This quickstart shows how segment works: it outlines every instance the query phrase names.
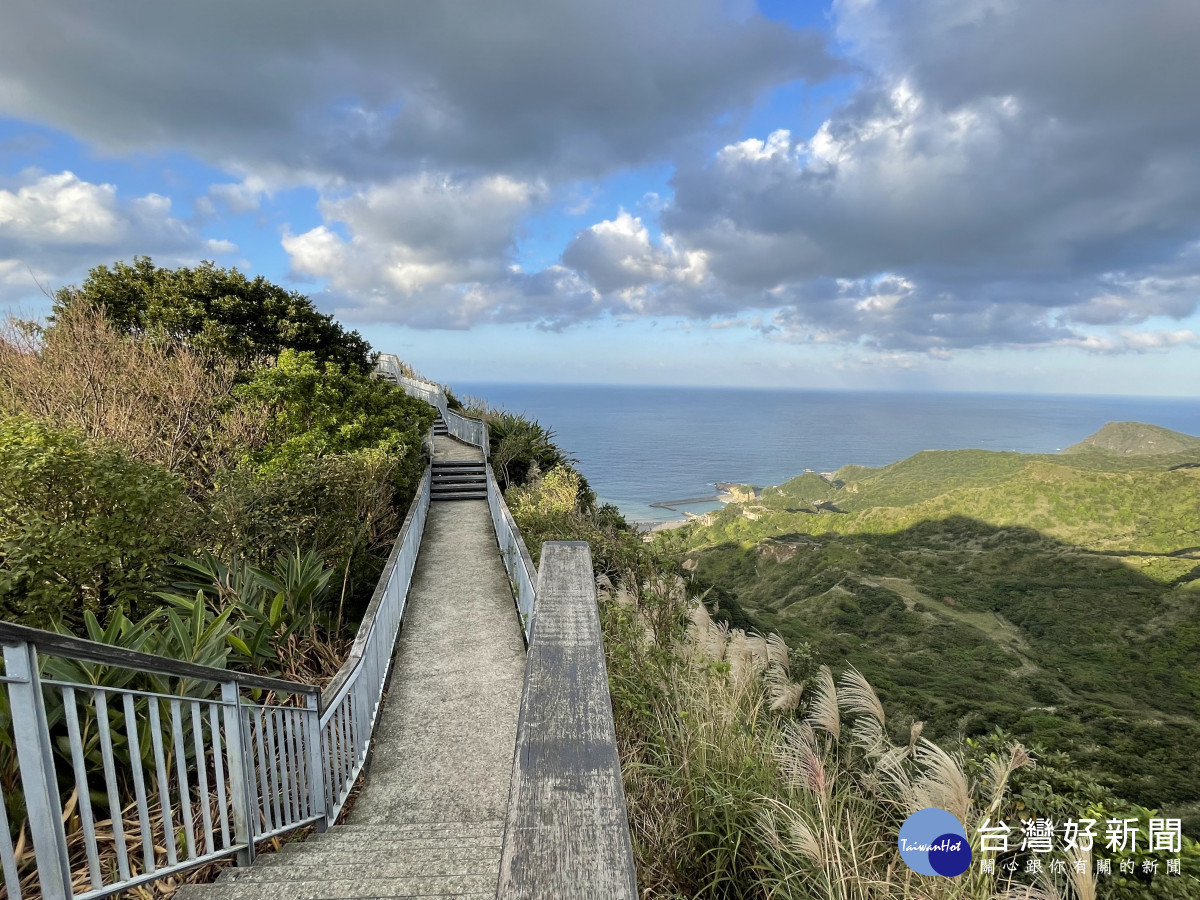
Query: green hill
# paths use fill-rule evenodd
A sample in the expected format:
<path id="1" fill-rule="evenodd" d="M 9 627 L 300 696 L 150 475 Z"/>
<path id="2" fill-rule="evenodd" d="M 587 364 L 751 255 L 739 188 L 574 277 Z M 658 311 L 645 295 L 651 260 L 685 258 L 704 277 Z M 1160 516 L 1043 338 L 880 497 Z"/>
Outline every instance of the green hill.
<path id="1" fill-rule="evenodd" d="M 885 698 L 940 738 L 982 733 L 999 724 L 1030 741 L 1068 752 L 1121 795 L 1156 808 L 1174 809 L 1200 831 L 1200 771 L 1190 762 L 1200 738 L 1200 468 L 1179 466 L 1198 457 L 1172 443 L 1162 456 L 1102 452 L 1042 455 L 977 451 L 930 451 L 882 468 L 846 467 L 827 480 L 809 474 L 764 491 L 752 504 L 729 504 L 705 525 L 695 524 L 656 536 L 660 548 L 676 554 L 736 622 L 807 644 L 825 661 L 848 660 L 860 668 Z"/>
<path id="2" fill-rule="evenodd" d="M 1200 454 L 1200 437 L 1194 436 L 1147 424 L 1135 422 L 1109 422 L 1094 434 L 1062 451 L 1067 454 L 1096 451 L 1135 456 L 1162 455 L 1186 452 Z"/>

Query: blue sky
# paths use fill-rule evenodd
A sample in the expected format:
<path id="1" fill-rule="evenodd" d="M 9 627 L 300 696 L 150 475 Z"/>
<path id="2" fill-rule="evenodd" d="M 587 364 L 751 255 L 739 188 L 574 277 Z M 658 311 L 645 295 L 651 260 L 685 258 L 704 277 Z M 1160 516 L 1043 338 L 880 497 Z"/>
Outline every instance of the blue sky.
<path id="1" fill-rule="evenodd" d="M 335 9 L 312 0 L 153 7 L 124 0 L 79 4 L 16 0 L 0 37 L 0 305 L 31 315 L 47 308 L 40 290 L 81 281 L 90 266 L 147 253 L 164 266 L 212 259 L 299 289 L 373 341 L 441 381 L 592 382 L 1192 395 L 1200 364 L 1200 112 L 1189 92 L 1200 76 L 1200 7 L 1190 0 L 1165 0 L 1150 7 L 1106 0 L 837 0 L 833 4 L 738 0 L 615 0 L 602 6 L 534 0 L 511 10 L 480 0 L 420 7 L 364 0 Z"/>

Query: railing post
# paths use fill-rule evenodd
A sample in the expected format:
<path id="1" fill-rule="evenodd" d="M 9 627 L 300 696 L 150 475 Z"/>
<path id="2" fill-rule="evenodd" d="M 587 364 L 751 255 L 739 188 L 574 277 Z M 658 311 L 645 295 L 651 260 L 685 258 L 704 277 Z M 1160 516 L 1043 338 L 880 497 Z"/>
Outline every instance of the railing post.
<path id="1" fill-rule="evenodd" d="M 221 688 L 229 766 L 230 796 L 233 813 L 235 843 L 245 844 L 245 849 L 237 852 L 237 864 L 242 867 L 252 864 L 255 857 L 254 824 L 255 806 L 249 780 L 248 761 L 253 759 L 252 753 L 247 754 L 248 740 L 240 703 L 239 689 L 236 682 L 223 682 Z"/>
<path id="2" fill-rule="evenodd" d="M 321 817 L 315 824 L 318 833 L 324 833 L 329 825 L 327 813 L 326 797 L 325 768 L 323 761 L 325 757 L 322 745 L 323 730 L 320 723 L 319 694 L 311 693 L 305 696 L 307 712 L 305 716 L 305 747 L 309 771 L 308 788 L 310 796 L 310 815 L 317 815 Z"/>
<path id="3" fill-rule="evenodd" d="M 3 646 L 6 674 L 11 679 L 9 686 L 12 726 L 42 895 L 47 900 L 65 900 L 72 895 L 70 862 L 62 820 L 62 804 L 58 789 L 48 725 L 38 671 L 37 650 L 29 643 Z M 112 815 L 121 816 L 121 810 L 114 810 Z"/>

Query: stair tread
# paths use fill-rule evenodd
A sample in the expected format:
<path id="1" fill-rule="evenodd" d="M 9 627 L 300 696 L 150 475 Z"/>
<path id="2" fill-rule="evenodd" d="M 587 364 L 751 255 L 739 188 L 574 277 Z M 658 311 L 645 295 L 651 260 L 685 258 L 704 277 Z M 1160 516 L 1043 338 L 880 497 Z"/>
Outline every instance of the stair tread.
<path id="1" fill-rule="evenodd" d="M 182 900 L 314 900 L 364 900 L 368 898 L 393 898 L 442 896 L 493 897 L 499 872 L 494 873 L 444 876 L 421 876 L 394 878 L 375 878 L 366 873 L 356 879 L 308 879 L 289 881 L 226 883 L 184 886 L 176 896 Z"/>
<path id="2" fill-rule="evenodd" d="M 398 879 L 489 875 L 494 878 L 499 874 L 500 849 L 483 848 L 455 853 L 397 852 L 385 859 L 376 859 L 368 868 L 362 860 L 339 862 L 319 861 L 309 865 L 300 865 L 296 859 L 273 865 L 255 865 L 248 868 L 226 870 L 218 883 L 224 885 L 257 884 L 314 880 L 353 881 L 369 870 L 372 879 Z"/>

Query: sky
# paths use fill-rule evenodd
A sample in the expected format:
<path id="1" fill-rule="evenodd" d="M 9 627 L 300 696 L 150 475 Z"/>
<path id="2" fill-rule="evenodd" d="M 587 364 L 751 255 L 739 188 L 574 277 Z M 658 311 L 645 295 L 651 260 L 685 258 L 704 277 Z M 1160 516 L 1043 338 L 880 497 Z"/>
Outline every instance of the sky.
<path id="1" fill-rule="evenodd" d="M 0 38 L 0 306 L 27 317 L 47 311 L 46 291 L 82 281 L 90 267 L 144 254 L 172 267 L 209 259 L 288 286 L 435 380 L 676 384 L 819 388 L 1193 395 L 1200 370 L 1200 78 L 1200 5 L 1193 0 L 856 0 L 648 0 L 398 3 L 393 0 L 217 0 L 188 4 L 101 0 L 7 0 Z"/>

